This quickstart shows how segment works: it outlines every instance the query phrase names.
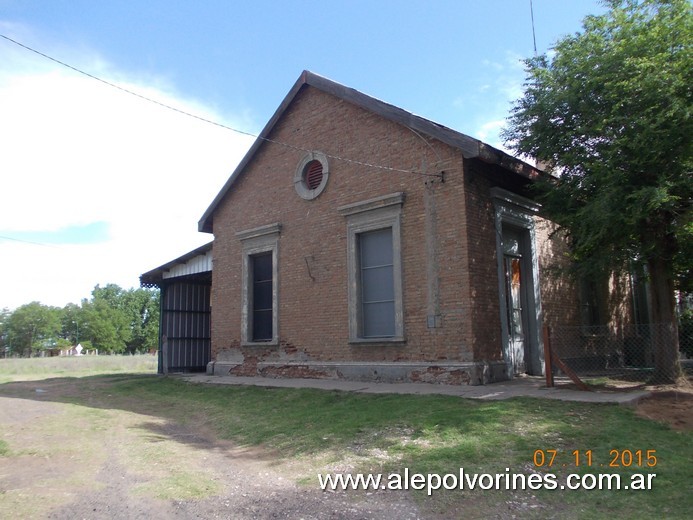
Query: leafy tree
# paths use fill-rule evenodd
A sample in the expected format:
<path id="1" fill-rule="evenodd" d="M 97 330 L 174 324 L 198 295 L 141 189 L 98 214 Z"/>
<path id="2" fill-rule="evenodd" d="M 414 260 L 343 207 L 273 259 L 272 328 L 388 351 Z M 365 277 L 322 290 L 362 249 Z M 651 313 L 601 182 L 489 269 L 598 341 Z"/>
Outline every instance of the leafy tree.
<path id="1" fill-rule="evenodd" d="M 52 347 L 56 344 L 61 331 L 60 321 L 61 309 L 42 305 L 38 302 L 32 302 L 16 309 L 7 319 L 7 328 L 8 342 L 11 352 L 23 356 L 30 357 L 35 351 Z"/>
<path id="2" fill-rule="evenodd" d="M 692 52 L 693 16 L 688 0 L 607 0 L 608 12 L 601 16 L 588 16 L 583 23 L 583 31 L 558 41 L 551 56 L 540 56 L 525 61 L 528 76 L 523 97 L 515 103 L 505 135 L 506 143 L 520 153 L 547 161 L 556 176 L 542 192 L 546 214 L 567 231 L 575 260 L 585 273 L 625 270 L 633 260 L 644 262 L 651 281 L 653 322 L 669 324 L 671 342 L 664 342 L 655 353 L 655 379 L 674 382 L 681 374 L 678 358 L 674 296 L 675 286 L 691 287 L 693 222 L 691 214 L 693 181 L 691 177 L 693 56 Z"/>
<path id="3" fill-rule="evenodd" d="M 69 303 L 63 308 L 62 315 L 62 331 L 61 336 L 73 346 L 78 344 L 83 338 L 87 328 L 85 313 L 82 307 L 73 303 Z"/>
<path id="4" fill-rule="evenodd" d="M 118 333 L 118 329 L 122 327 L 123 320 L 119 314 L 102 301 L 84 301 L 82 306 L 85 318 L 85 322 L 84 337 L 103 353 L 120 353 L 124 351 L 126 345 L 121 340 Z"/>
<path id="5" fill-rule="evenodd" d="M 0 357 L 4 357 L 9 351 L 8 322 L 11 313 L 8 308 L 3 308 L 0 312 Z"/>
<path id="6" fill-rule="evenodd" d="M 93 345 L 101 351 L 116 353 L 129 353 L 144 352 L 158 345 L 159 295 L 158 290 L 140 289 L 125 290 L 114 284 L 109 284 L 104 287 L 96 286 L 92 292 L 92 301 L 83 301 L 82 308 L 84 327 L 84 338 L 90 340 Z"/>
<path id="7" fill-rule="evenodd" d="M 85 319 L 85 338 L 101 351 L 111 353 L 121 353 L 125 351 L 126 343 L 132 338 L 127 317 L 120 307 L 119 301 L 122 290 L 117 286 L 108 285 L 104 292 L 97 285 L 92 293 L 93 297 L 91 301 L 83 301 L 82 307 Z"/>
<path id="8" fill-rule="evenodd" d="M 92 291 L 92 301 L 103 301 L 110 307 L 114 309 L 122 309 L 124 302 L 124 296 L 125 292 L 121 287 L 116 284 L 108 284 L 102 288 L 100 285 L 96 285 Z"/>
<path id="9" fill-rule="evenodd" d="M 138 353 L 157 348 L 159 319 L 159 291 L 154 289 L 134 289 L 124 290 L 116 284 L 109 284 L 104 287 L 95 286 L 90 300 L 84 299 L 80 305 L 71 303 L 62 308 L 48 307 L 36 302 L 20 307 L 12 312 L 7 309 L 0 310 L 0 352 L 2 356 L 7 352 L 19 355 L 30 356 L 33 350 L 55 346 L 68 347 L 81 343 L 84 348 L 96 348 L 105 353 Z"/>
<path id="10" fill-rule="evenodd" d="M 132 332 L 131 340 L 128 342 L 127 351 L 131 353 L 141 352 L 146 352 L 151 349 L 156 349 L 158 344 L 159 310 L 159 290 L 145 289 L 141 288 L 139 289 L 131 289 L 124 294 L 123 303 L 126 313 L 130 321 L 130 328 Z"/>

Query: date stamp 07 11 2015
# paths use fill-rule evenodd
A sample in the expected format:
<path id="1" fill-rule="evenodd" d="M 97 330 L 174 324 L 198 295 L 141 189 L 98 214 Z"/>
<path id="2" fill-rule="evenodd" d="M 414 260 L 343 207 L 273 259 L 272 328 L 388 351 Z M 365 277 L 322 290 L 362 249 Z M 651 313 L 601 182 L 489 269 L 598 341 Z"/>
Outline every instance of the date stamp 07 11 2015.
<path id="1" fill-rule="evenodd" d="M 535 467 L 549 468 L 554 467 L 629 467 L 654 468 L 657 464 L 656 449 L 641 450 L 620 449 L 610 449 L 607 457 L 600 461 L 591 449 L 585 450 L 562 451 L 555 449 L 536 449 L 533 455 L 533 463 Z"/>

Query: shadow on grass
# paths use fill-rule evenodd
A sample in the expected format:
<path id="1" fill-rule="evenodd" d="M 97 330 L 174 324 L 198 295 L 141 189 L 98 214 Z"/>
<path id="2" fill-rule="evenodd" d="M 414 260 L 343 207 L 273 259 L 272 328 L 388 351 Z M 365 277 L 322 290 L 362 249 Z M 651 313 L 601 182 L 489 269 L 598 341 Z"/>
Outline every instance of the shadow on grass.
<path id="1" fill-rule="evenodd" d="M 631 409 L 622 406 L 521 398 L 498 401 L 476 401 L 451 396 L 427 395 L 365 394 L 323 390 L 192 384 L 175 377 L 133 374 L 117 374 L 80 377 L 65 377 L 0 384 L 0 397 L 21 400 L 64 403 L 97 409 L 129 412 L 141 415 L 135 427 L 144 433 L 145 442 L 155 443 L 170 439 L 204 451 L 205 456 L 268 461 L 279 464 L 290 458 L 306 460 L 314 477 L 316 471 L 401 473 L 403 467 L 417 473 L 457 473 L 463 466 L 466 472 L 503 473 L 507 467 L 516 472 L 595 473 L 610 462 L 610 450 L 657 450 L 657 487 L 645 493 L 581 492 L 530 492 L 521 500 L 537 498 L 553 512 L 564 511 L 568 517 L 602 517 L 607 513 L 612 516 L 651 517 L 664 510 L 667 518 L 685 518 L 693 505 L 686 484 L 693 477 L 688 458 L 692 438 L 690 432 L 675 432 L 659 423 L 637 417 Z M 564 468 L 533 467 L 533 454 L 538 450 L 556 450 Z M 453 508 L 472 497 L 466 491 L 432 503 L 431 507 Z M 575 467 L 571 461 L 573 451 L 593 451 L 594 467 Z M 648 472 L 649 468 L 615 468 L 627 477 L 635 471 Z M 504 493 L 502 500 L 516 499 Z"/>
<path id="2" fill-rule="evenodd" d="M 247 457 L 277 460 L 304 455 L 321 455 L 338 460 L 346 455 L 365 463 L 398 464 L 430 471 L 446 470 L 455 464 L 481 468 L 531 463 L 536 449 L 590 449 L 649 444 L 652 438 L 665 439 L 671 432 L 662 425 L 635 417 L 632 410 L 620 406 L 573 403 L 527 398 L 518 398 L 501 401 L 480 401 L 437 395 L 366 394 L 324 390 L 193 384 L 174 377 L 134 374 L 57 378 L 0 384 L 0 397 L 65 403 L 108 410 L 122 410 L 142 415 L 141 429 L 149 433 L 151 442 L 166 438 L 200 448 L 228 453 L 233 457 Z"/>
<path id="3" fill-rule="evenodd" d="M 212 448 L 214 438 L 232 441 L 239 446 L 262 446 L 272 451 L 272 458 L 336 451 L 356 453 L 396 448 L 403 457 L 415 457 L 422 451 L 431 451 L 430 442 L 436 442 L 445 453 L 442 458 L 458 455 L 487 454 L 504 442 L 509 426 L 519 420 L 524 421 L 524 406 L 510 402 L 477 402 L 454 397 L 381 394 L 358 394 L 336 391 L 190 384 L 177 378 L 154 375 L 117 374 L 80 377 L 65 377 L 0 384 L 0 397 L 65 403 L 110 410 L 120 410 L 163 419 L 165 423 L 143 420 L 141 427 L 152 434 L 152 441 L 164 437 L 199 447 Z M 257 450 L 252 450 L 254 458 L 258 456 Z"/>

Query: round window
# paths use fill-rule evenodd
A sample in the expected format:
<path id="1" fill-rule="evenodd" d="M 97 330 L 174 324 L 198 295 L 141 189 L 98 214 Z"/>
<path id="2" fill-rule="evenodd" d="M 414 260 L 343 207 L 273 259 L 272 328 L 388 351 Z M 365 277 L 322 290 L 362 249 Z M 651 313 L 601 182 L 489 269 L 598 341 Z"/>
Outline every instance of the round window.
<path id="1" fill-rule="evenodd" d="M 320 152 L 311 152 L 305 155 L 299 163 L 294 176 L 294 184 L 297 194 L 302 198 L 306 200 L 311 200 L 320 195 L 326 186 L 329 175 L 328 163 L 326 155 Z"/>
<path id="2" fill-rule="evenodd" d="M 317 160 L 313 160 L 308 163 L 304 169 L 304 173 L 303 178 L 305 185 L 311 190 L 318 188 L 322 181 L 323 177 L 323 168 L 321 163 Z"/>

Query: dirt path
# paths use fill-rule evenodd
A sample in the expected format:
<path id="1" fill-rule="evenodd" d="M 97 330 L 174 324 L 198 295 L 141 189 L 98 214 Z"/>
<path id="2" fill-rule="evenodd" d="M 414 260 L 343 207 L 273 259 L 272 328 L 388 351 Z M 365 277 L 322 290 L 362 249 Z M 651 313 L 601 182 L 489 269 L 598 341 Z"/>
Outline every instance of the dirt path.
<path id="1" fill-rule="evenodd" d="M 65 378 L 41 381 L 17 382 L 2 386 L 0 400 L 0 452 L 7 450 L 7 456 L 0 455 L 0 518 L 101 519 L 227 518 L 240 519 L 387 519 L 444 518 L 451 516 L 510 518 L 540 518 L 552 515 L 531 495 L 508 496 L 501 500 L 495 495 L 488 495 L 484 501 L 471 496 L 456 504 L 425 503 L 422 511 L 407 492 L 323 492 L 318 489 L 315 476 L 294 460 L 273 455 L 259 448 L 246 449 L 216 438 L 203 420 L 175 421 L 165 418 L 176 416 L 155 409 L 150 400 L 111 395 L 108 383 Z M 640 404 L 637 412 L 650 419 L 667 422 L 676 428 L 690 430 L 693 426 L 693 392 L 665 392 Z M 310 484 L 296 483 L 307 474 L 312 475 Z"/>
<path id="2" fill-rule="evenodd" d="M 262 519 L 271 518 L 336 519 L 368 518 L 405 519 L 421 517 L 417 507 L 405 493 L 335 493 L 318 491 L 317 486 L 302 486 L 295 483 L 295 472 L 288 462 L 279 464 L 259 451 L 245 450 L 215 439 L 202 428 L 194 430 L 155 416 L 104 407 L 102 403 L 94 407 L 72 404 L 69 397 L 82 390 L 71 383 L 28 382 L 13 386 L 13 397 L 0 396 L 0 436 L 7 444 L 11 456 L 0 457 L 0 518 L 98 519 L 207 518 Z"/>

